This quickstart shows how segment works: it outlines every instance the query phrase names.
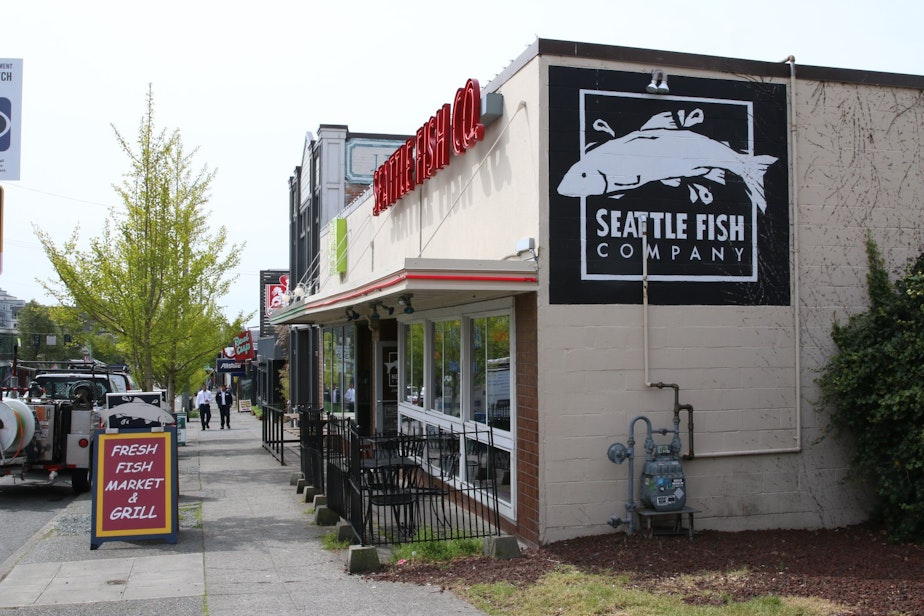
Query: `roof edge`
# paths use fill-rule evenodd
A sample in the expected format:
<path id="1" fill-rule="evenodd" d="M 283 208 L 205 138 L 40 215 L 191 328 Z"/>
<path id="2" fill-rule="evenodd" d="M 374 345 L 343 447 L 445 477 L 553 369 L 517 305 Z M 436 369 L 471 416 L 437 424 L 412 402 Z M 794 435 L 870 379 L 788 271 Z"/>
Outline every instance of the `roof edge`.
<path id="1" fill-rule="evenodd" d="M 778 62 L 753 60 L 698 54 L 580 42 L 537 38 L 525 51 L 488 84 L 486 91 L 495 91 L 532 59 L 543 55 L 625 62 L 649 65 L 653 67 L 686 68 L 736 74 L 743 74 L 779 78 L 790 78 L 789 55 Z M 796 79 L 839 82 L 863 85 L 924 89 L 924 76 L 857 69 L 836 68 L 808 65 L 801 65 L 795 62 Z"/>

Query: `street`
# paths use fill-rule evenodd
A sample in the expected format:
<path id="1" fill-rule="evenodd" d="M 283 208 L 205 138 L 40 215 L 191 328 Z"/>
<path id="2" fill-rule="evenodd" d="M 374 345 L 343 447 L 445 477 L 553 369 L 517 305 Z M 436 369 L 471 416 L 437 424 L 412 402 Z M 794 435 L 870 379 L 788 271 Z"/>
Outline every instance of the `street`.
<path id="1" fill-rule="evenodd" d="M 76 498 L 73 493 L 69 482 L 66 478 L 51 486 L 27 485 L 20 482 L 14 483 L 11 477 L 0 477 L 0 563 L 4 562 L 57 514 Z"/>

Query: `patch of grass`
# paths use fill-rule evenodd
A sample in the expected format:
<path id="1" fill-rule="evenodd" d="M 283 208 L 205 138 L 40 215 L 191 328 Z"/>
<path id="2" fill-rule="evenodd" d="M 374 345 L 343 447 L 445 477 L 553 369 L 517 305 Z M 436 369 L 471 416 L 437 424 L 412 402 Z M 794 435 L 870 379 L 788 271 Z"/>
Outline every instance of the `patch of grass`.
<path id="1" fill-rule="evenodd" d="M 202 528 L 202 502 L 184 504 L 179 506 L 179 526 L 185 528 Z"/>
<path id="2" fill-rule="evenodd" d="M 416 560 L 431 561 L 435 562 L 446 561 L 459 557 L 481 554 L 483 550 L 483 543 L 481 539 L 469 539 L 454 538 L 441 541 L 413 541 L 399 545 L 394 552 L 393 561 L 405 560 L 409 561 Z M 428 536 L 425 529 L 418 532 L 418 537 Z"/>
<path id="3" fill-rule="evenodd" d="M 717 572 L 702 572 L 694 574 L 685 574 L 664 579 L 656 591 L 666 594 L 676 594 L 695 595 L 711 599 L 717 599 L 724 603 L 732 603 L 732 594 L 727 590 L 718 591 L 714 588 L 741 588 L 747 585 L 749 574 L 748 569 L 738 569 L 733 571 Z"/>
<path id="4" fill-rule="evenodd" d="M 326 534 L 322 538 L 322 545 L 324 549 L 332 551 L 338 551 L 348 549 L 351 544 L 349 540 L 338 540 L 336 533 L 331 532 Z"/>
<path id="5" fill-rule="evenodd" d="M 632 616 L 830 616 L 843 613 L 844 608 L 822 600 L 801 598 L 761 597 L 742 603 L 727 602 L 724 606 L 694 606 L 685 604 L 677 588 L 671 593 L 650 592 L 634 588 L 628 578 L 583 573 L 572 567 L 564 566 L 546 575 L 535 584 L 524 588 L 516 587 L 508 583 L 485 584 L 456 589 L 456 593 L 491 616 L 545 616 L 551 614 L 567 614 L 571 616 L 594 616 L 604 614 Z"/>

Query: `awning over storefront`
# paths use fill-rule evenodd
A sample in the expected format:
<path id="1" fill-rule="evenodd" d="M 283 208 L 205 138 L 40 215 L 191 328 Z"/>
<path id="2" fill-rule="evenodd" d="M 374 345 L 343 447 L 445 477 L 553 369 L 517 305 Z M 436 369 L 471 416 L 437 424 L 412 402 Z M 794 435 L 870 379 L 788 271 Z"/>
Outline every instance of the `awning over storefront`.
<path id="1" fill-rule="evenodd" d="M 404 268 L 386 276 L 347 288 L 341 287 L 333 291 L 306 296 L 301 300 L 295 300 L 286 307 L 274 313 L 270 321 L 274 324 L 326 324 L 348 321 L 347 310 L 351 310 L 366 319 L 372 311 L 372 302 L 381 302 L 384 306 L 393 307 L 397 316 L 406 308 L 397 304 L 400 297 L 409 296 L 414 311 L 455 306 L 538 290 L 538 274 L 536 262 L 529 260 L 470 260 L 405 258 Z M 388 317 L 379 309 L 380 316 Z"/>

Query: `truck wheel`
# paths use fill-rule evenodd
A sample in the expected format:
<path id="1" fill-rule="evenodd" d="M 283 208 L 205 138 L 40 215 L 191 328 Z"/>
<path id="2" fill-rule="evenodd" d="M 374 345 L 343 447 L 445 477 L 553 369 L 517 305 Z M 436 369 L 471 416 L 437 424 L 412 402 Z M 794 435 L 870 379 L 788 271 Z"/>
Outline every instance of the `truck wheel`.
<path id="1" fill-rule="evenodd" d="M 74 494 L 81 494 L 90 490 L 90 480 L 89 469 L 74 469 L 71 473 L 71 483 Z"/>

